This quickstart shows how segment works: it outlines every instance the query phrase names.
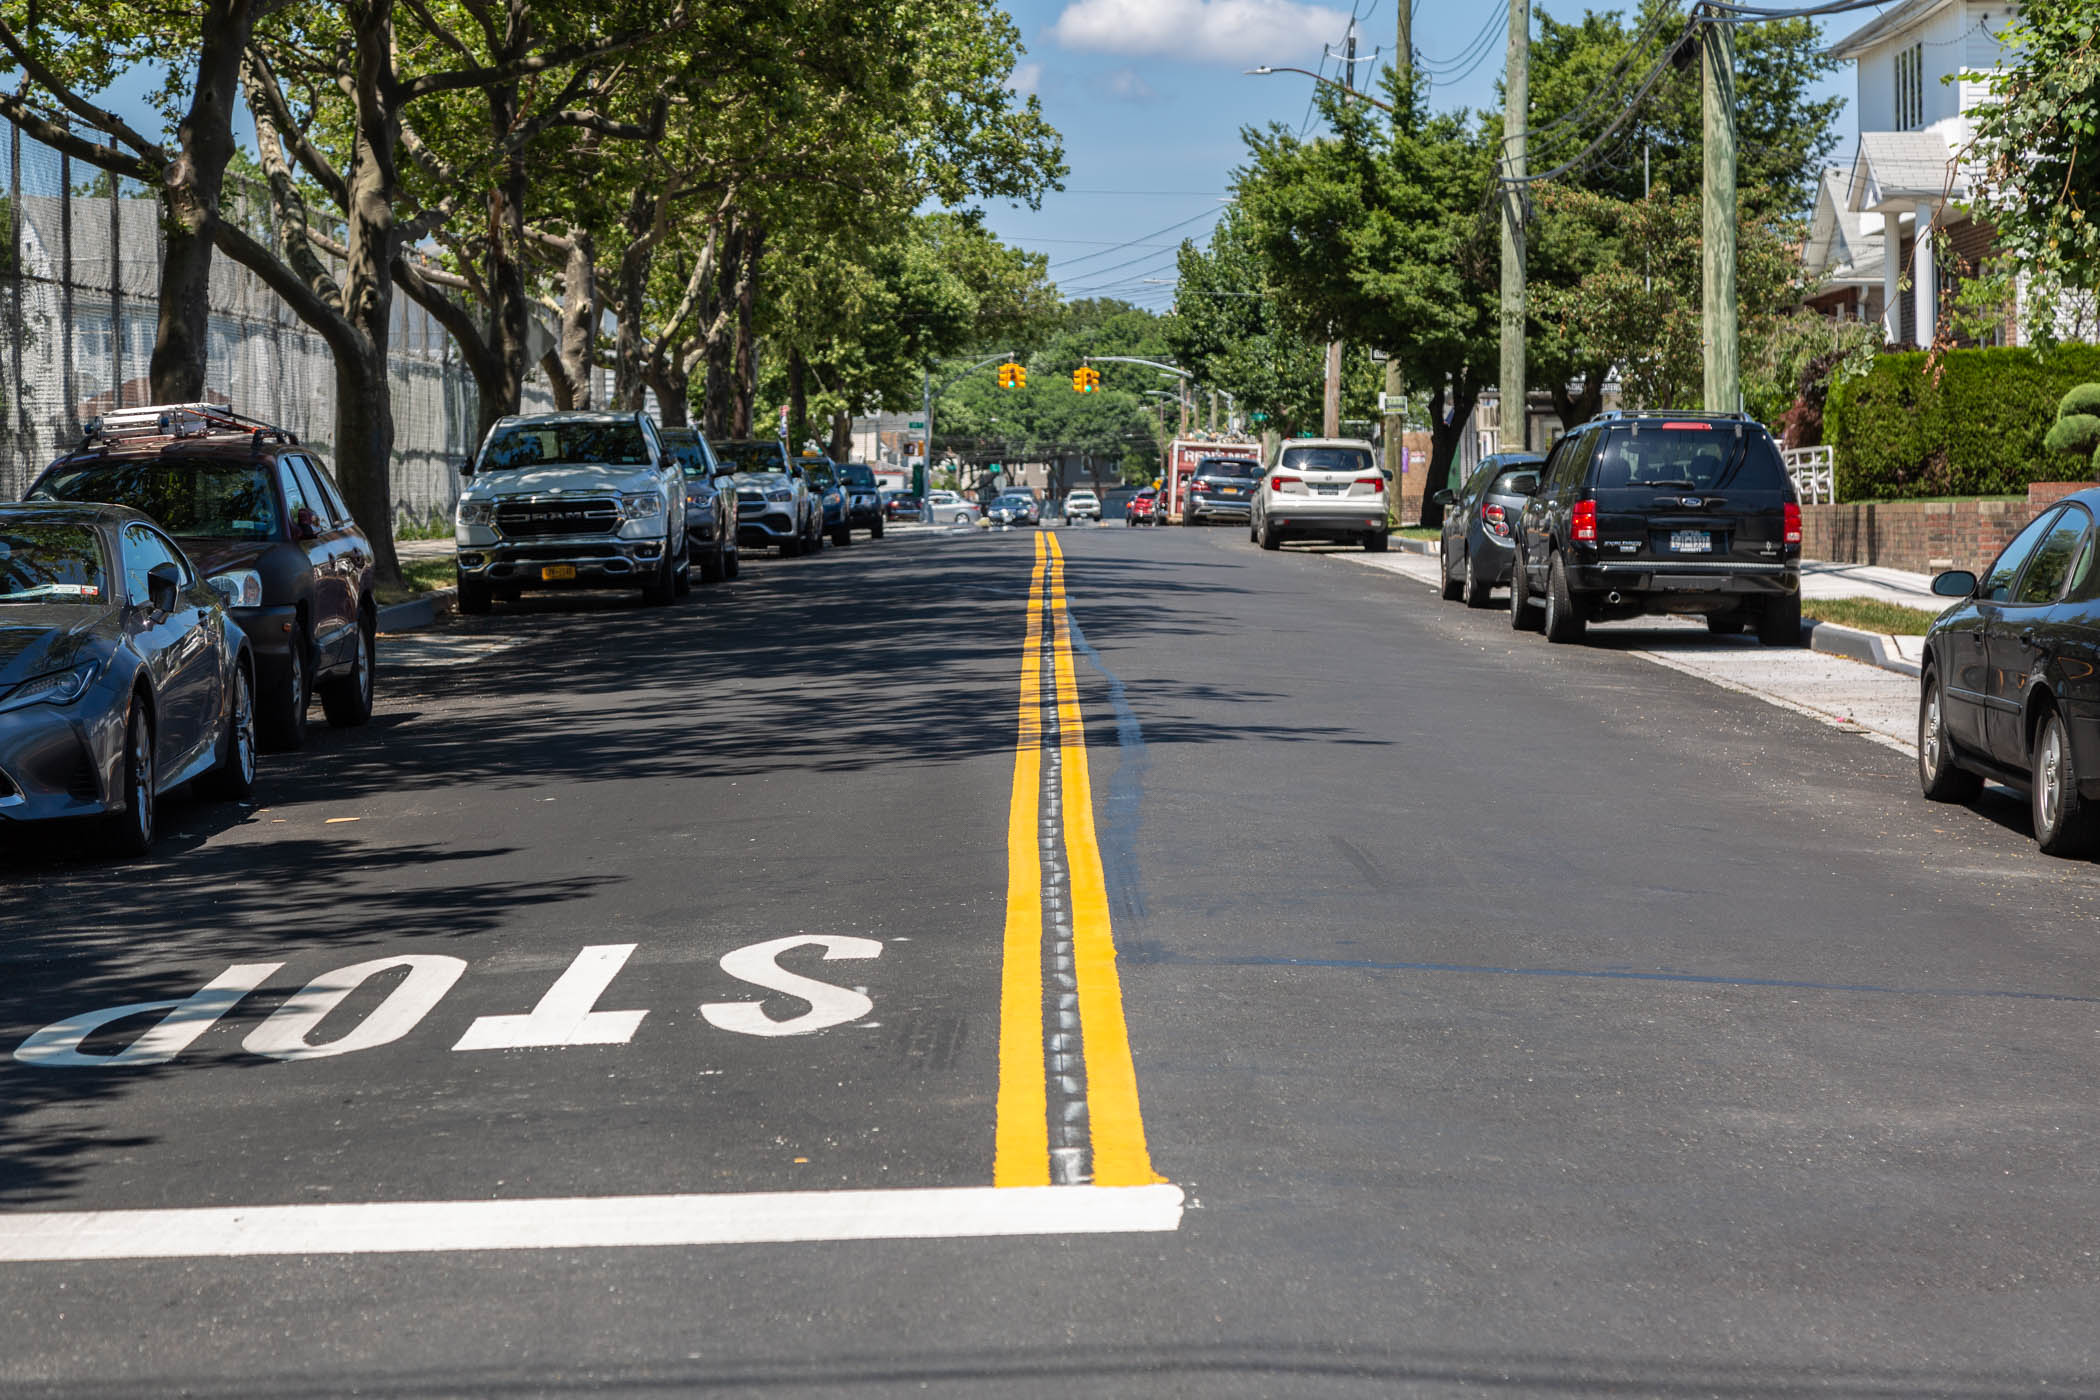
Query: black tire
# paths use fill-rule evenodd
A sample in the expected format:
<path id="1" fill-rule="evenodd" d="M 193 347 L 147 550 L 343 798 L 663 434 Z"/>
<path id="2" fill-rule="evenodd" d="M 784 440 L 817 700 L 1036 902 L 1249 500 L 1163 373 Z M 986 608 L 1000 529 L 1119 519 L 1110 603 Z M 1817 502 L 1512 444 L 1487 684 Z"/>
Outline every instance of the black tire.
<path id="1" fill-rule="evenodd" d="M 704 585 L 718 583 L 724 579 L 726 571 L 726 555 L 722 546 L 718 543 L 702 553 L 699 560 L 701 581 Z"/>
<path id="2" fill-rule="evenodd" d="M 307 724 L 307 711 L 311 701 L 311 674 L 304 623 L 296 623 L 288 642 L 286 675 L 270 694 L 262 697 L 258 706 L 258 720 L 264 742 L 272 751 L 295 751 L 304 746 Z"/>
<path id="3" fill-rule="evenodd" d="M 740 573 L 740 548 L 730 547 L 726 551 L 723 558 L 723 577 L 732 580 L 736 579 Z"/>
<path id="4" fill-rule="evenodd" d="M 1544 634 L 1551 643 L 1564 644 L 1580 641 L 1585 634 L 1586 620 L 1574 598 L 1567 581 L 1563 556 L 1556 551 L 1549 558 L 1546 599 L 1542 626 Z"/>
<path id="5" fill-rule="evenodd" d="M 1474 558 L 1468 550 L 1464 558 L 1461 596 L 1467 608 L 1477 610 L 1489 608 L 1491 602 L 1492 586 L 1478 572 Z"/>
<path id="6" fill-rule="evenodd" d="M 476 616 L 488 614 L 492 610 L 493 590 L 487 581 L 460 576 L 457 581 L 456 607 L 461 614 Z"/>
<path id="7" fill-rule="evenodd" d="M 667 549 L 659 559 L 649 580 L 642 585 L 641 598 L 645 606 L 664 606 L 670 604 L 677 596 L 677 570 L 675 561 Z"/>
<path id="8" fill-rule="evenodd" d="M 957 512 L 951 518 L 951 523 L 957 525 L 965 525 L 970 523 L 971 518 L 968 512 Z"/>
<path id="9" fill-rule="evenodd" d="M 1454 576 L 1451 569 L 1447 542 L 1440 540 L 1439 554 L 1440 562 L 1441 594 L 1442 601 L 1456 601 L 1461 598 L 1463 589 L 1462 581 Z"/>
<path id="10" fill-rule="evenodd" d="M 1263 550 L 1272 552 L 1280 549 L 1281 539 L 1270 520 L 1264 517 L 1258 535 L 1258 543 Z"/>
<path id="11" fill-rule="evenodd" d="M 1919 706 L 1918 767 L 1922 795 L 1928 800 L 1947 803 L 1968 803 L 1981 794 L 1983 779 L 1975 773 L 1957 766 L 1946 730 L 1943 686 L 1937 670 L 1927 670 L 1922 680 Z"/>
<path id="12" fill-rule="evenodd" d="M 120 767 L 124 788 L 125 808 L 107 817 L 107 841 L 114 853 L 124 856 L 144 856 L 150 852 L 157 834 L 157 778 L 153 725 L 141 696 L 134 696 L 127 719 L 124 760 Z"/>
<path id="13" fill-rule="evenodd" d="M 1795 593 L 1783 596 L 1775 595 L 1767 599 L 1758 621 L 1758 638 L 1763 645 L 1777 647 L 1798 647 L 1802 646 L 1801 627 L 1801 603 L 1799 595 Z"/>
<path id="14" fill-rule="evenodd" d="M 886 523 L 884 519 L 878 517 L 872 524 L 870 528 L 870 539 L 882 539 L 885 533 Z"/>
<path id="15" fill-rule="evenodd" d="M 2095 845 L 2096 826 L 2094 810 L 2078 791 L 2079 780 L 2067 727 L 2053 706 L 2043 713 L 2035 733 L 2030 759 L 2030 792 L 2036 843 L 2043 853 L 2058 857 L 2081 857 L 2091 854 Z"/>
<path id="16" fill-rule="evenodd" d="M 1708 631 L 1714 635 L 1736 635 L 1742 633 L 1748 625 L 1748 619 L 1740 612 L 1726 612 L 1706 615 L 1705 621 Z"/>
<path id="17" fill-rule="evenodd" d="M 779 557 L 784 559 L 789 558 L 799 557 L 803 551 L 803 539 L 798 535 L 793 537 L 782 538 L 778 544 Z"/>
<path id="18" fill-rule="evenodd" d="M 318 688 L 327 720 L 334 727 L 357 727 L 366 724 L 371 717 L 376 666 L 376 641 L 372 615 L 368 612 L 361 614 L 356 631 L 356 652 L 350 672 L 325 682 Z"/>
<path id="19" fill-rule="evenodd" d="M 229 707 L 223 752 L 219 764 L 197 781 L 196 787 L 201 794 L 216 800 L 234 802 L 245 800 L 251 795 L 256 771 L 256 740 L 252 665 L 243 658 L 236 666 L 232 703 Z"/>
<path id="20" fill-rule="evenodd" d="M 848 547 L 852 542 L 851 529 L 849 524 L 842 522 L 831 533 L 831 544 L 836 547 Z"/>
<path id="21" fill-rule="evenodd" d="M 1539 610 L 1530 597 L 1525 561 L 1520 551 L 1513 561 L 1511 585 L 1511 621 L 1513 630 L 1524 631 L 1535 630 L 1540 624 Z"/>
<path id="22" fill-rule="evenodd" d="M 682 598 L 690 594 L 693 585 L 691 552 L 689 543 L 678 560 L 674 561 L 673 572 L 674 596 Z"/>
<path id="23" fill-rule="evenodd" d="M 1365 537 L 1364 544 L 1365 551 L 1369 553 L 1383 553 L 1389 551 L 1389 532 L 1381 530 L 1369 534 Z"/>

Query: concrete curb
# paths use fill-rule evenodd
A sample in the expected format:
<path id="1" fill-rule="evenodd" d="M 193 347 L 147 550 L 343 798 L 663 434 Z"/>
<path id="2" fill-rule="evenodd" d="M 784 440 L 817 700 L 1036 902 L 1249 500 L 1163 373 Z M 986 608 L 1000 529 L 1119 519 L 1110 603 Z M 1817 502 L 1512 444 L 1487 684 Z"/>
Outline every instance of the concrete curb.
<path id="1" fill-rule="evenodd" d="M 1916 679 L 1921 673 L 1920 667 L 1897 654 L 1890 638 L 1878 634 L 1825 622 L 1816 621 L 1805 624 L 1809 646 L 1816 651 L 1848 658 Z"/>
<path id="2" fill-rule="evenodd" d="M 1398 552 L 1430 556 L 1438 556 L 1440 551 L 1436 542 L 1411 539 L 1394 535 L 1389 537 L 1389 546 Z"/>
<path id="3" fill-rule="evenodd" d="M 457 590 L 449 587 L 436 590 L 409 600 L 380 608 L 377 613 L 377 627 L 381 633 L 398 633 L 431 627 L 454 607 Z"/>

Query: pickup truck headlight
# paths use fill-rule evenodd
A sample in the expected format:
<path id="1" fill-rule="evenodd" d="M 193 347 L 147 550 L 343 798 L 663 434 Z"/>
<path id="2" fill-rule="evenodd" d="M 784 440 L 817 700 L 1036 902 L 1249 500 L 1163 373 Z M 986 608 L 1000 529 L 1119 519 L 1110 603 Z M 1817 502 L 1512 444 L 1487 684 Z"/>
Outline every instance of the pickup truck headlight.
<path id="1" fill-rule="evenodd" d="M 48 673 L 24 680 L 0 697 L 0 714 L 42 703 L 65 705 L 79 699 L 93 681 L 99 665 L 91 664 L 67 670 Z"/>
<path id="2" fill-rule="evenodd" d="M 222 596 L 229 608 L 247 608 L 260 607 L 263 602 L 263 585 L 259 572 L 251 569 L 235 569 L 212 575 L 207 584 Z"/>
<path id="3" fill-rule="evenodd" d="M 495 504 L 492 500 L 476 500 L 462 499 L 457 506 L 456 522 L 459 527 L 482 526 L 494 526 Z"/>
<path id="4" fill-rule="evenodd" d="M 647 520 L 662 516 L 664 508 L 663 498 L 658 494 L 652 492 L 620 496 L 621 518 L 625 521 Z"/>

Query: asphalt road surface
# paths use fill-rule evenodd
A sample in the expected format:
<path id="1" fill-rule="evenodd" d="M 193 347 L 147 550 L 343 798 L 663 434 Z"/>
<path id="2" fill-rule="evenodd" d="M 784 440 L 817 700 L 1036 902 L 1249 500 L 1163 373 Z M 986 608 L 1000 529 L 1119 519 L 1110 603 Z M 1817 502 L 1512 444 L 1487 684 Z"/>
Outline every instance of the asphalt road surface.
<path id="1" fill-rule="evenodd" d="M 774 564 L 661 611 L 594 595 L 540 598 L 395 647 L 374 723 L 266 765 L 253 809 L 171 802 L 156 858 L 126 867 L 75 854 L 76 835 L 11 836 L 0 872 L 0 1392 L 30 1395 L 1441 1396 L 1445 1395 L 2018 1396 L 2100 1392 L 2100 875 L 2035 853 L 2016 799 L 1927 806 L 1902 755 L 1637 658 L 1626 641 L 1559 649 L 1399 579 L 1312 552 L 1259 553 L 1241 532 L 1104 528 L 891 540 Z"/>

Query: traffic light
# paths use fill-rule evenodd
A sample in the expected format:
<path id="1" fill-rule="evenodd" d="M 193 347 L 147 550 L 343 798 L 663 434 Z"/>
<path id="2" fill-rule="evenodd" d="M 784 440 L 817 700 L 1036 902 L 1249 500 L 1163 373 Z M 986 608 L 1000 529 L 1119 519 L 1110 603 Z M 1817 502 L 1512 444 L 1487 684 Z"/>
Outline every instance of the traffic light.
<path id="1" fill-rule="evenodd" d="M 1009 363 L 1000 363 L 997 372 L 997 382 L 1000 388 L 1012 388 L 1013 373 L 1014 366 Z"/>
<path id="2" fill-rule="evenodd" d="M 1000 365 L 998 375 L 998 382 L 1001 388 L 1021 389 L 1026 387 L 1026 368 L 1016 362 L 1007 362 Z"/>
<path id="3" fill-rule="evenodd" d="M 1073 372 L 1073 387 L 1076 393 L 1097 393 L 1100 379 L 1100 373 L 1089 366 L 1082 366 Z"/>

